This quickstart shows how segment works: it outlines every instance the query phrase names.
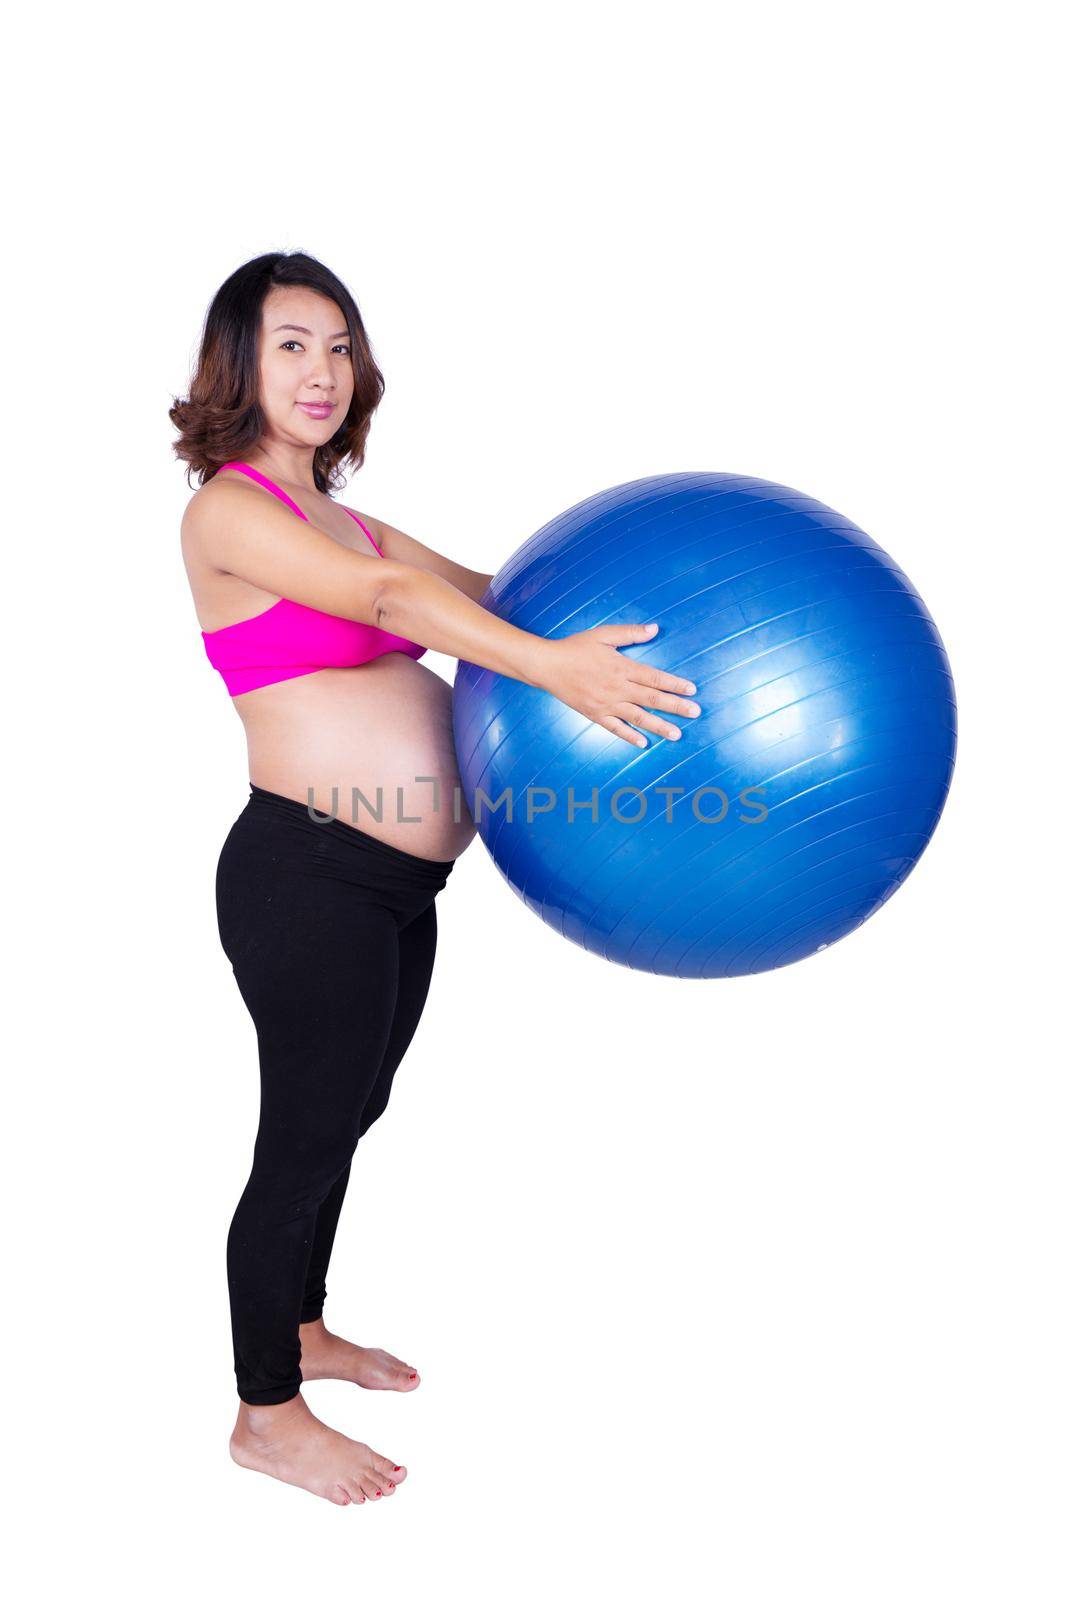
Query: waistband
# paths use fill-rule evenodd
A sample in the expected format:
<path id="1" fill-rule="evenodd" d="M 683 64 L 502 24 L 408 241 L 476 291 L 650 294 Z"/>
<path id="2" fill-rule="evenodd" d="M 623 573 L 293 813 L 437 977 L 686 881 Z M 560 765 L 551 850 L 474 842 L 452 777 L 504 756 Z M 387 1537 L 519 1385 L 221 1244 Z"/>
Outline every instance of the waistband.
<path id="1" fill-rule="evenodd" d="M 256 810 L 281 816 L 318 838 L 326 837 L 348 848 L 369 851 L 383 863 L 402 868 L 410 874 L 428 880 L 445 880 L 455 864 L 455 859 L 435 860 L 418 856 L 315 808 L 310 812 L 306 801 L 302 801 L 261 788 L 250 781 L 250 793 L 248 805 Z"/>

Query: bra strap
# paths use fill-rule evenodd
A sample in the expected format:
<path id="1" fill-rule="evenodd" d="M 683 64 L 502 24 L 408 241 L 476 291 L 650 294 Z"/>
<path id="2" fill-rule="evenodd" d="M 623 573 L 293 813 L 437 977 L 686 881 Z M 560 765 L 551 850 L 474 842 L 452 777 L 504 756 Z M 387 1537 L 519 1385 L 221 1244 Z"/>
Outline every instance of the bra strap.
<path id="1" fill-rule="evenodd" d="M 296 513 L 303 520 L 309 520 L 301 509 L 283 490 L 255 468 L 245 463 L 236 462 L 222 464 L 217 470 L 236 470 L 248 476 L 273 493 Z M 379 556 L 383 556 L 383 552 L 360 518 L 346 506 L 340 507 L 357 522 L 373 545 Z"/>
<path id="2" fill-rule="evenodd" d="M 222 465 L 216 470 L 236 470 L 248 476 L 275 495 L 288 506 L 303 520 L 309 520 L 305 514 L 290 496 L 263 474 L 253 467 L 247 464 L 239 462 L 230 462 Z"/>
<path id="3" fill-rule="evenodd" d="M 346 506 L 340 507 L 349 514 L 360 526 L 380 556 L 383 556 L 381 549 L 360 518 Z"/>

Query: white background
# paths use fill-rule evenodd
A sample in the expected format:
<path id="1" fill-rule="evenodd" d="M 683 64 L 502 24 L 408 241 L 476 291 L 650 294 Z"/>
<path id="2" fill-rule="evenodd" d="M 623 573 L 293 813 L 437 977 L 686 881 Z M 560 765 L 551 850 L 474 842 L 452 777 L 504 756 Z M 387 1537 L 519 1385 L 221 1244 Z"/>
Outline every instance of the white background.
<path id="1" fill-rule="evenodd" d="M 669 1596 L 743 1600 L 1058 1598 L 1064 1594 L 1065 1089 L 1058 1051 L 1062 714 L 1063 256 L 1058 250 L 1062 67 L 1041 5 L 682 4 L 255 6 L 35 9 L 9 62 L 5 572 L 8 721 L 7 900 L 17 966 L 8 1075 L 5 1453 L 21 1484 L 14 1545 L 30 1565 L 20 1592 L 268 1595 Z M 959 768 L 939 830 L 909 881 L 872 922 L 819 957 L 756 979 L 700 983 L 639 976 L 580 952 L 523 908 L 475 840 L 446 888 L 431 999 L 383 1120 L 360 1148 L 337 1240 L 327 1313 L 336 1330 L 414 1362 L 424 1381 L 411 1396 L 310 1384 L 313 1409 L 410 1469 L 391 1501 L 343 1509 L 232 1465 L 226 1443 L 236 1412 L 224 1263 L 225 1234 L 249 1167 L 259 1097 L 254 1032 L 216 937 L 212 881 L 220 844 L 248 793 L 243 730 L 204 654 L 178 548 L 187 487 L 166 409 L 185 390 L 205 308 L 222 279 L 251 255 L 300 247 L 348 281 L 388 386 L 347 501 L 486 571 L 565 506 L 622 480 L 679 469 L 748 472 L 801 489 L 853 518 L 901 563 L 933 611 L 954 664 L 960 708 Z"/>

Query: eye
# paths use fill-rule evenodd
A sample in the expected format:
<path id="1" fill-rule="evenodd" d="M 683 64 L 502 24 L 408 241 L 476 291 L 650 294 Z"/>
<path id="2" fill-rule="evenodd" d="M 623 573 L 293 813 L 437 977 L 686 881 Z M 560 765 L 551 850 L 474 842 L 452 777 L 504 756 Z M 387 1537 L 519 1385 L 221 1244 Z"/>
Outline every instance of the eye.
<path id="1" fill-rule="evenodd" d="M 333 347 L 335 351 L 339 350 L 344 352 L 344 354 L 350 356 L 352 352 L 349 344 L 340 344 Z M 297 340 L 284 341 L 280 348 L 285 349 L 292 347 L 302 348 Z"/>

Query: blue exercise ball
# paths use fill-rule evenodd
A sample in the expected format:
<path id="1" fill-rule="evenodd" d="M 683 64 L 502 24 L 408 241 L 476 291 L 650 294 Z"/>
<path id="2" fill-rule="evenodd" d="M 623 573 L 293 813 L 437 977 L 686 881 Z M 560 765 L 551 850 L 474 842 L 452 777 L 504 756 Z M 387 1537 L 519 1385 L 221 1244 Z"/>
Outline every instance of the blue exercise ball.
<path id="1" fill-rule="evenodd" d="M 827 947 L 859 926 L 899 888 L 928 844 L 947 797 L 955 757 L 956 709 L 949 661 L 937 628 L 913 585 L 886 552 L 847 518 L 802 493 L 769 481 L 724 473 L 690 472 L 645 477 L 592 495 L 531 535 L 495 577 L 482 603 L 495 614 L 542 637 L 560 637 L 605 623 L 659 623 L 651 642 L 622 647 L 627 655 L 695 682 L 700 718 L 669 717 L 683 729 L 678 741 L 652 735 L 644 750 L 625 743 L 544 691 L 461 660 L 453 700 L 454 737 L 465 798 L 493 861 L 515 893 L 553 928 L 588 951 L 631 968 L 683 978 L 718 978 L 757 973 L 791 964 Z"/>

